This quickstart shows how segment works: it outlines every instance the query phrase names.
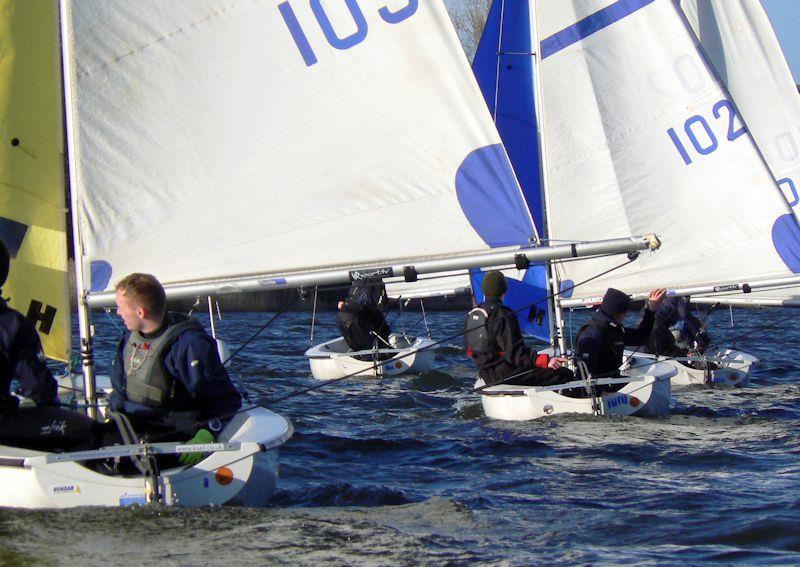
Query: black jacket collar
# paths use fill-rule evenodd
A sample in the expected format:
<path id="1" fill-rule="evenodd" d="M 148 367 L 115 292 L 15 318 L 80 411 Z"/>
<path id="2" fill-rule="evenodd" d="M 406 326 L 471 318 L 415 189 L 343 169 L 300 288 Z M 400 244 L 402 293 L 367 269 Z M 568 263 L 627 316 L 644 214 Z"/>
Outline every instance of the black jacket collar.
<path id="1" fill-rule="evenodd" d="M 601 309 L 598 309 L 592 317 L 592 322 L 599 327 L 609 327 L 615 329 L 622 328 L 622 325 L 616 322 L 614 318 L 605 312 Z"/>

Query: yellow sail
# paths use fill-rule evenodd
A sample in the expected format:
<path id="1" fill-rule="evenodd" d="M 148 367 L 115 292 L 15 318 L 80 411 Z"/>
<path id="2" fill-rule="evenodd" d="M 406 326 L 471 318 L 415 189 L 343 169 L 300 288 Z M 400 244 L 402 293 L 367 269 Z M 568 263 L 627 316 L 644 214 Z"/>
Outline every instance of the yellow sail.
<path id="1" fill-rule="evenodd" d="M 11 306 L 35 321 L 47 357 L 67 362 L 70 352 L 70 330 L 66 222 L 58 3 L 53 0 L 0 0 L 0 237 L 12 253 L 10 277 L 1 292 Z"/>

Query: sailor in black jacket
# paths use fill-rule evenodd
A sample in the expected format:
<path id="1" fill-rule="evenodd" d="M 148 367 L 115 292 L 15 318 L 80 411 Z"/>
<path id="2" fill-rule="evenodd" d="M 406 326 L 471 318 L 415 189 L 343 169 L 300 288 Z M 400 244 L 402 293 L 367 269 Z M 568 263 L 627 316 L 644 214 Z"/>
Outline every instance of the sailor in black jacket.
<path id="1" fill-rule="evenodd" d="M 708 347 L 710 340 L 702 322 L 691 313 L 689 297 L 670 297 L 663 302 L 655 315 L 655 322 L 651 333 L 642 350 L 654 354 L 664 356 L 686 356 L 691 349 L 701 353 Z M 672 327 L 676 327 L 677 337 L 673 334 Z"/>
<path id="2" fill-rule="evenodd" d="M 39 337 L 32 323 L 17 311 L 9 307 L 4 299 L 0 299 L 0 444 L 46 451 L 65 450 L 83 450 L 95 447 L 101 442 L 102 434 L 100 425 L 84 415 L 54 406 L 56 402 L 57 384 L 45 362 Z M 10 256 L 6 247 L 0 240 L 0 287 L 6 282 L 10 264 Z M 20 394 L 34 402 L 35 406 L 19 407 L 19 399 L 11 394 L 11 383 L 14 378 L 18 382 Z"/>
<path id="3" fill-rule="evenodd" d="M 646 341 L 653 327 L 655 313 L 664 298 L 665 289 L 658 289 L 651 291 L 642 320 L 637 329 L 627 328 L 622 326 L 631 302 L 629 295 L 610 287 L 604 296 L 601 306 L 593 315 L 590 323 L 583 327 L 576 338 L 576 356 L 586 363 L 589 372 L 594 378 L 618 375 L 620 366 L 622 365 L 625 346 L 640 346 Z"/>
<path id="4" fill-rule="evenodd" d="M 385 319 L 384 312 L 391 306 L 391 301 L 387 296 L 385 286 L 382 281 L 367 281 L 361 280 L 353 283 L 345 300 L 338 302 L 337 325 L 343 337 L 351 350 L 356 351 L 371 349 L 377 343 L 377 348 L 385 348 L 389 346 L 390 327 Z"/>
<path id="5" fill-rule="evenodd" d="M 508 384 L 542 386 L 559 384 L 571 381 L 573 377 L 571 370 L 563 367 L 565 359 L 561 357 L 550 357 L 545 354 L 540 354 L 526 346 L 516 316 L 512 310 L 502 304 L 502 299 L 507 290 L 507 283 L 502 273 L 494 270 L 487 273 L 481 286 L 486 300 L 477 308 L 487 314 L 485 322 L 486 332 L 486 341 L 472 340 L 479 335 L 468 330 L 465 334 L 467 353 L 477 365 L 480 376 L 488 386 L 503 383 Z"/>

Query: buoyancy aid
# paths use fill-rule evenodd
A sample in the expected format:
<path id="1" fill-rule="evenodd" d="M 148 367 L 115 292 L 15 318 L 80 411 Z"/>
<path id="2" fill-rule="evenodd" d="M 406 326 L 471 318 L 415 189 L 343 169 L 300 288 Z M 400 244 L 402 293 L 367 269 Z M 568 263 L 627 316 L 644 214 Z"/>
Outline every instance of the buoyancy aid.
<path id="1" fill-rule="evenodd" d="M 186 315 L 174 313 L 168 315 L 169 324 L 162 334 L 153 338 L 148 338 L 136 331 L 131 332 L 123 350 L 123 360 L 126 379 L 126 396 L 131 401 L 154 408 L 170 409 L 173 396 L 174 378 L 167 373 L 164 362 L 171 346 L 183 332 L 193 328 L 202 328 L 198 321 Z"/>

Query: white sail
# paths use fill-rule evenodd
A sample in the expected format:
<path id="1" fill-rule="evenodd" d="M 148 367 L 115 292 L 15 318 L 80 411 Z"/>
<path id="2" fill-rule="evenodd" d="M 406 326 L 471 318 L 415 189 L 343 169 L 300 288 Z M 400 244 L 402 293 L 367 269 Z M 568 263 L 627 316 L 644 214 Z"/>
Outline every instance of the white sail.
<path id="1" fill-rule="evenodd" d="M 381 265 L 389 259 L 400 261 L 471 254 L 492 248 L 525 244 L 536 233 L 504 151 L 441 1 L 395 0 L 299 1 L 169 0 L 73 0 L 72 9 L 79 173 L 78 185 L 84 253 L 92 264 L 93 290 L 109 289 L 119 277 L 134 271 L 151 272 L 169 286 L 253 275 L 282 276 L 315 268 Z"/>
<path id="2" fill-rule="evenodd" d="M 537 2 L 537 29 L 541 47 L 541 71 L 543 142 L 546 154 L 547 194 L 550 238 L 559 241 L 610 238 L 652 227 L 664 244 L 657 255 L 644 255 L 633 264 L 576 288 L 575 297 L 601 296 L 609 285 L 633 293 L 656 287 L 686 287 L 748 279 L 788 276 L 800 270 L 798 228 L 795 218 L 738 114 L 732 99 L 706 62 L 680 9 L 671 0 L 581 1 L 546 0 Z M 620 263 L 617 257 L 560 264 L 560 279 L 578 283 Z"/>
<path id="3" fill-rule="evenodd" d="M 716 73 L 731 94 L 766 162 L 793 208 L 800 204 L 800 96 L 785 57 L 766 13 L 758 0 L 681 0 L 681 5 L 693 29 Z"/>
<path id="4" fill-rule="evenodd" d="M 797 215 L 800 198 L 800 96 L 790 70 L 767 15 L 758 0 L 681 0 L 681 6 L 716 73 L 732 96 L 751 134 L 775 179 Z M 748 304 L 758 304 L 760 300 L 765 305 L 796 303 L 800 288 L 783 287 L 767 292 L 762 291 L 740 298 Z"/>

